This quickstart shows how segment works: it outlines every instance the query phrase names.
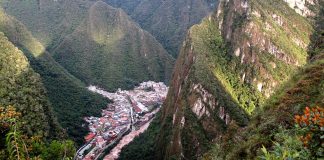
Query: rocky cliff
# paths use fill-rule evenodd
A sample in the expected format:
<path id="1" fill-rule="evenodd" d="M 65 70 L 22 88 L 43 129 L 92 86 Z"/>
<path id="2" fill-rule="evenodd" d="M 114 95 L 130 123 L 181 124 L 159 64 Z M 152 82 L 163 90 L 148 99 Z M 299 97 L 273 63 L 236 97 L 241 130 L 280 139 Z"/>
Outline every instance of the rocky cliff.
<path id="1" fill-rule="evenodd" d="M 310 37 L 313 32 L 312 20 L 307 19 L 293 9 L 285 2 L 281 0 L 270 1 L 254 0 L 247 1 L 243 0 L 227 0 L 221 1 L 216 12 L 202 21 L 202 23 L 191 28 L 188 33 L 175 67 L 169 93 L 163 108 L 161 118 L 162 128 L 158 138 L 157 150 L 160 159 L 178 158 L 185 159 L 196 159 L 209 149 L 211 143 L 218 143 L 230 124 L 235 124 L 242 127 L 247 125 L 254 110 L 264 105 L 264 101 L 268 99 L 280 85 L 287 81 L 296 71 L 307 63 L 308 53 L 308 46 L 310 42 Z M 318 4 L 314 2 L 314 8 Z"/>

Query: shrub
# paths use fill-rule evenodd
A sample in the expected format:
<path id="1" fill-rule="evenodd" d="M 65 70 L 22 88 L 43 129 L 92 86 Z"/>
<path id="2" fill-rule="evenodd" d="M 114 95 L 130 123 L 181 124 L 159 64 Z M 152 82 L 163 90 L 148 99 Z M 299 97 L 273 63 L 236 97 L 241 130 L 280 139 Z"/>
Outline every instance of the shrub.
<path id="1" fill-rule="evenodd" d="M 304 110 L 304 114 L 302 115 L 296 115 L 295 118 L 295 122 L 297 123 L 297 127 L 301 129 L 303 131 L 301 136 L 300 139 L 303 143 L 305 147 L 309 149 L 314 157 L 319 157 L 317 156 L 323 157 L 324 145 L 324 127 L 324 109 L 320 107 L 313 108 L 311 109 L 307 106 Z"/>
<path id="2" fill-rule="evenodd" d="M 305 107 L 303 115 L 296 115 L 294 121 L 295 119 L 296 124 L 295 128 L 291 129 L 279 129 L 279 133 L 275 134 L 275 140 L 273 143 L 272 150 L 268 151 L 264 145 L 261 149 L 263 154 L 258 158 L 266 160 L 275 160 L 298 159 L 303 159 L 307 160 L 312 159 L 323 158 L 323 148 L 324 144 L 323 141 L 324 137 L 323 133 L 324 117 L 324 109 L 320 107 L 311 108 Z"/>

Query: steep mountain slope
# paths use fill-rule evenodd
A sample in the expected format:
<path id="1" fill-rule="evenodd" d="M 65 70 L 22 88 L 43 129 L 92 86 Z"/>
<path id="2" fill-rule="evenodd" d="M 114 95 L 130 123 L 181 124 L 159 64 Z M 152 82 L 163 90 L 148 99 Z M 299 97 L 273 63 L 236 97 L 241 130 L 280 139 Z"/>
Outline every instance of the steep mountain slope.
<path id="1" fill-rule="evenodd" d="M 253 159 L 260 156 L 262 146 L 266 146 L 271 151 L 275 146 L 273 142 L 278 141 L 276 135 L 281 134 L 283 129 L 288 130 L 290 134 L 289 136 L 293 136 L 292 132 L 295 128 L 294 116 L 300 114 L 305 107 L 308 106 L 312 108 L 324 106 L 324 47 L 323 43 L 324 37 L 324 26 L 323 22 L 324 14 L 324 2 L 321 2 L 322 9 L 321 13 L 317 19 L 317 24 L 316 31 L 313 36 L 314 38 L 309 48 L 309 52 L 311 53 L 310 62 L 288 81 L 281 86 L 276 92 L 267 102 L 263 108 L 258 110 L 252 118 L 248 126 L 244 129 L 240 129 L 234 126 L 231 126 L 232 129 L 225 134 L 224 138 L 209 151 L 204 157 L 207 159 Z M 310 158 L 316 159 L 316 157 L 307 157 Z M 319 138 L 315 141 L 321 141 Z M 282 142 L 277 143 L 277 145 Z"/>
<path id="2" fill-rule="evenodd" d="M 63 159 L 63 157 L 73 158 L 75 151 L 74 141 L 66 140 L 67 137 L 64 131 L 57 122 L 56 118 L 52 110 L 52 106 L 48 100 L 46 91 L 41 79 L 40 75 L 33 70 L 27 58 L 22 51 L 17 48 L 1 31 L 0 34 L 0 159 L 6 159 L 10 160 L 19 159 Z"/>
<path id="3" fill-rule="evenodd" d="M 184 0 L 180 1 L 170 0 L 104 0 L 109 4 L 115 7 L 119 7 L 123 9 L 137 22 L 141 25 L 141 27 L 150 32 L 166 49 L 169 53 L 175 57 L 177 56 L 181 47 L 181 43 L 185 37 L 187 29 L 193 25 L 199 23 L 203 17 L 207 16 L 210 12 L 214 10 L 217 4 L 218 0 Z"/>
<path id="4" fill-rule="evenodd" d="M 276 135 L 281 134 L 284 129 L 293 136 L 295 125 L 295 121 L 294 116 L 303 113 L 304 107 L 309 106 L 312 110 L 316 107 L 321 107 L 323 110 L 324 102 L 324 32 L 324 26 L 323 22 L 324 16 L 324 1 L 319 2 L 321 10 L 316 19 L 316 26 L 309 49 L 310 57 L 309 63 L 300 70 L 290 80 L 283 84 L 267 102 L 262 109 L 259 109 L 252 118 L 248 126 L 240 131 L 234 129 L 231 131 L 235 134 L 228 136 L 231 141 L 223 139 L 218 145 L 223 147 L 218 148 L 218 151 L 214 150 L 210 151 L 212 156 L 206 155 L 209 159 L 212 157 L 216 159 L 215 152 L 218 158 L 227 159 L 236 159 L 239 157 L 242 159 L 252 159 L 260 155 L 262 146 L 266 146 L 269 150 L 273 150 L 275 145 L 273 142 L 278 141 Z M 317 154 L 307 158 L 308 159 L 316 159 L 322 157 L 323 159 L 323 143 L 322 148 Z M 323 140 L 317 139 L 315 141 L 323 142 Z M 275 144 L 282 143 L 279 137 L 279 141 Z M 289 146 L 293 151 L 293 146 Z"/>
<path id="5" fill-rule="evenodd" d="M 230 1 L 220 1 L 218 9 L 213 15 L 204 19 L 202 23 L 191 28 L 184 43 L 175 68 L 169 92 L 160 118 L 162 125 L 161 131 L 158 136 L 157 150 L 159 159 L 179 158 L 190 159 L 196 159 L 208 150 L 212 141 L 217 143 L 226 131 L 229 124 L 235 123 L 239 126 L 246 126 L 253 111 L 263 105 L 265 100 L 270 97 L 278 86 L 288 80 L 298 69 L 306 64 L 308 55 L 307 51 L 313 29 L 310 21 L 297 13 L 282 0 L 268 1 L 257 0 L 245 1 Z"/>
<path id="6" fill-rule="evenodd" d="M 22 52 L 11 43 L 5 35 L 1 31 L 0 36 L 0 98 L 0 106 L 3 107 L 12 106 L 16 108 L 18 112 L 22 113 L 21 121 L 25 122 L 24 123 L 23 129 L 26 134 L 30 136 L 40 136 L 47 138 L 61 136 L 63 136 L 59 134 L 63 134 L 62 130 L 59 126 L 55 118 L 49 103 L 45 89 L 38 74 L 34 72 L 29 63 L 29 62 Z M 1 135 L 1 140 L 3 137 Z"/>
<path id="7" fill-rule="evenodd" d="M 24 25 L 12 17 L 8 15 L 1 10 L 0 13 L 0 29 L 8 38 L 11 42 L 21 49 L 28 58 L 31 64 L 30 67 L 40 74 L 43 83 L 47 90 L 49 99 L 52 105 L 59 122 L 67 132 L 77 143 L 81 143 L 87 130 L 82 127 L 83 117 L 89 115 L 96 115 L 100 113 L 100 109 L 106 106 L 107 101 L 101 97 L 93 94 L 86 89 L 86 85 L 70 74 L 54 60 L 51 56 L 45 49 L 40 42 L 37 41 L 31 34 Z"/>
<path id="8" fill-rule="evenodd" d="M 30 30 L 35 38 L 39 41 L 50 51 L 63 40 L 66 35 L 72 33 L 76 27 L 80 24 L 87 13 L 88 9 L 94 2 L 89 0 L 90 1 L 70 0 L 39 0 L 17 1 L 5 0 L 1 1 L 1 5 L 9 15 L 11 15 L 28 27 L 28 30 Z"/>
<path id="9" fill-rule="evenodd" d="M 148 33 L 139 28 L 125 13 L 120 10 L 114 9 L 101 1 L 81 0 L 62 1 L 44 0 L 33 0 L 31 1 L 3 1 L 2 5 L 9 14 L 13 16 L 26 25 L 32 33 L 46 48 L 49 53 L 53 54 L 55 59 L 71 73 L 84 82 L 88 84 L 96 84 L 111 90 L 115 90 L 119 88 L 129 88 L 141 81 L 150 79 L 152 80 L 168 82 L 170 76 L 174 61 L 157 41 Z"/>
<path id="10" fill-rule="evenodd" d="M 143 81 L 151 80 L 168 82 L 173 65 L 173 59 L 163 48 L 150 34 L 143 30 L 136 24 L 120 9 L 116 9 L 111 7 L 102 1 L 99 1 L 92 5 L 86 18 L 72 34 L 67 36 L 59 46 L 53 51 L 55 59 L 66 68 L 71 73 L 87 83 L 102 86 L 110 90 L 114 90 L 119 87 L 124 88 L 131 88 L 136 84 Z"/>
<path id="11" fill-rule="evenodd" d="M 246 128 L 239 128 L 233 124 L 228 127 L 230 128 L 222 138 L 214 144 L 212 148 L 202 159 L 254 159 L 262 156 L 261 148 L 264 146 L 270 150 L 274 148 L 274 142 L 278 140 L 277 135 L 283 134 L 282 130 L 286 129 L 286 132 L 293 129 L 295 125 L 294 122 L 294 115 L 301 113 L 303 109 L 307 106 L 315 107 L 324 105 L 324 65 L 323 57 L 309 64 L 297 74 L 278 91 L 276 93 L 277 95 L 271 98 L 265 107 L 261 110 L 257 111 Z M 290 132 L 289 136 L 294 136 Z M 279 138 L 280 143 L 283 142 Z M 312 157 L 311 158 L 316 159 L 316 157 Z M 291 145 L 290 147 L 295 147 Z"/>

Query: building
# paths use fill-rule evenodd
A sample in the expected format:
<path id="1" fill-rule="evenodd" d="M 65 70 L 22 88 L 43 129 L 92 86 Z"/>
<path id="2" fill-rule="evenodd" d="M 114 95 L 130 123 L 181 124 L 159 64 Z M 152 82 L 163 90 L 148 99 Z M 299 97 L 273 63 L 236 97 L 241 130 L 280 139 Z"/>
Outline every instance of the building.
<path id="1" fill-rule="evenodd" d="M 86 142 L 88 142 L 92 140 L 96 135 L 97 134 L 90 132 L 92 133 L 90 133 L 86 136 L 85 137 Z"/>
<path id="2" fill-rule="evenodd" d="M 101 136 L 97 136 L 96 139 L 96 146 L 100 147 L 98 148 L 103 148 L 105 144 L 105 141 L 103 137 Z"/>

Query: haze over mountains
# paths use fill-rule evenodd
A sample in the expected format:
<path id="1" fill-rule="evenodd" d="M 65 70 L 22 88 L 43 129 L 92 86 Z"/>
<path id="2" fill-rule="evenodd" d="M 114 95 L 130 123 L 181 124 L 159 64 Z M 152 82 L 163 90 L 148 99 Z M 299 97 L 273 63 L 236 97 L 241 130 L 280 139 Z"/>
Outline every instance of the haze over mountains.
<path id="1" fill-rule="evenodd" d="M 137 83 L 150 79 L 154 80 L 167 82 L 170 76 L 174 61 L 157 41 L 148 33 L 139 28 L 122 10 L 115 9 L 100 1 L 50 1 L 39 1 L 39 5 L 36 0 L 32 2 L 18 1 L 11 1 L 5 4 L 7 11 L 12 14 L 24 23 L 35 35 L 35 37 L 41 39 L 42 44 L 46 46 L 49 52 L 53 55 L 54 59 L 75 76 L 88 84 L 95 84 L 105 87 L 110 90 L 115 90 L 118 88 L 130 88 Z"/>
<path id="2" fill-rule="evenodd" d="M 90 7 L 88 14 L 82 23 L 76 29 L 73 33 L 69 35 L 55 48 L 53 57 L 63 66 L 68 69 L 71 73 L 89 84 L 95 84 L 106 88 L 112 91 L 118 88 L 131 88 L 140 82 L 150 80 L 168 82 L 170 78 L 174 60 L 155 39 L 147 32 L 143 30 L 136 24 L 120 9 L 113 8 L 103 2 L 98 1 Z"/>
<path id="3" fill-rule="evenodd" d="M 217 7 L 218 0 L 183 0 L 179 1 L 175 0 L 133 0 L 135 1 L 127 0 L 104 0 L 109 4 L 115 7 L 119 7 L 125 10 L 136 22 L 140 24 L 142 28 L 150 32 L 166 49 L 169 53 L 175 57 L 179 54 L 182 42 L 183 41 L 187 31 L 191 26 L 200 22 L 202 18 L 208 15 L 212 11 Z"/>
<path id="4" fill-rule="evenodd" d="M 169 92 L 161 109 L 148 129 L 122 150 L 119 159 L 257 159 L 286 158 L 312 159 L 323 158 L 323 132 L 318 128 L 323 127 L 324 103 L 324 45 L 323 0 L 176 0 L 2 0 L 0 11 L 0 159 L 25 159 L 36 157 L 44 159 L 62 159 L 74 156 L 76 147 L 67 139 L 72 139 L 77 146 L 83 145 L 83 138 L 88 131 L 83 118 L 89 116 L 100 116 L 101 110 L 107 107 L 110 101 L 87 90 L 87 86 L 94 85 L 111 92 L 121 89 L 132 89 L 138 84 L 144 81 L 160 81 L 169 85 Z M 307 120 L 302 116 L 301 120 L 294 118 L 304 113 L 311 121 L 299 126 L 299 122 Z M 297 137 L 307 137 L 306 141 Z M 315 120 L 309 117 L 316 115 Z"/>

